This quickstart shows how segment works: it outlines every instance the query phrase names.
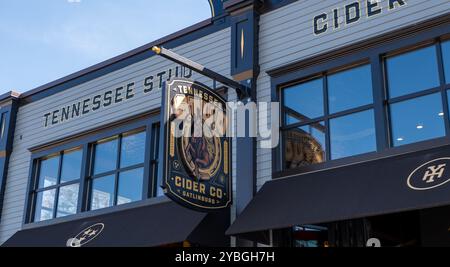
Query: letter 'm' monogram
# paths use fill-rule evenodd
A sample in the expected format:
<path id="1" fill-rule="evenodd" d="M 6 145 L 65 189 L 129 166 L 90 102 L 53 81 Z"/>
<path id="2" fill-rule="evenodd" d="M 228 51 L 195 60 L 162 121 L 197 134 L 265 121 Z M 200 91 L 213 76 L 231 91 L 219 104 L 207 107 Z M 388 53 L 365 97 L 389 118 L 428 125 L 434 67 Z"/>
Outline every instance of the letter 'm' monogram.
<path id="1" fill-rule="evenodd" d="M 442 177 L 445 171 L 446 164 L 439 164 L 441 165 L 434 166 L 430 166 L 426 172 L 423 178 L 423 182 L 424 181 L 427 183 L 432 183 L 436 180 L 435 179 L 443 178 Z"/>

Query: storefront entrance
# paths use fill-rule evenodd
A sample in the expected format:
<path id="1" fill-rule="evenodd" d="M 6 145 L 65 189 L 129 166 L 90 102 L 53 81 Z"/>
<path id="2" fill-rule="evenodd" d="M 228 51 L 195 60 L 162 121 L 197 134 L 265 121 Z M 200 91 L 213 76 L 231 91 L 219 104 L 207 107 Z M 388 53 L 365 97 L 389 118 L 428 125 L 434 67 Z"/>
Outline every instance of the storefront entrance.
<path id="1" fill-rule="evenodd" d="M 315 225 L 298 226 L 288 229 L 274 231 L 274 245 L 284 247 L 365 247 L 369 246 L 394 247 L 427 247 L 450 246 L 450 205 L 449 207 L 437 208 L 386 215 L 367 218 Z"/>

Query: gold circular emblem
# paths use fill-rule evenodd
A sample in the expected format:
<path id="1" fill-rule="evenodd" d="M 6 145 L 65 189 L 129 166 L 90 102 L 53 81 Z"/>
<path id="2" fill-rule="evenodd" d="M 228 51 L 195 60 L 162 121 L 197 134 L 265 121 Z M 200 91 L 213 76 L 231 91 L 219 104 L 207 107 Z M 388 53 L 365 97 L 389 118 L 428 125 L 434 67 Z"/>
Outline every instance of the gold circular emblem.
<path id="1" fill-rule="evenodd" d="M 179 139 L 180 144 L 179 144 L 181 159 L 186 168 L 190 173 L 190 175 L 200 180 L 210 180 L 219 171 L 221 164 L 222 150 L 220 138 L 214 137 L 210 138 L 204 137 L 184 137 Z"/>

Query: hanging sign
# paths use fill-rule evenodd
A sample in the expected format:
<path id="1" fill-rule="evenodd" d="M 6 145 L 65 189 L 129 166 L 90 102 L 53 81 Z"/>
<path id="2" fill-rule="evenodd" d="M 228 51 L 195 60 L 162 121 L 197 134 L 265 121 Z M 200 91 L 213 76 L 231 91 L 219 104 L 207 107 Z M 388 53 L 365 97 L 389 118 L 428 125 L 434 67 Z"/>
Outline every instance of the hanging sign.
<path id="1" fill-rule="evenodd" d="M 173 200 L 189 208 L 204 211 L 221 210 L 229 207 L 232 203 L 231 148 L 231 138 L 226 137 L 227 119 L 226 101 L 211 89 L 199 83 L 184 79 L 175 79 L 167 84 L 164 101 L 165 135 L 164 175 L 163 188 L 166 195 Z"/>

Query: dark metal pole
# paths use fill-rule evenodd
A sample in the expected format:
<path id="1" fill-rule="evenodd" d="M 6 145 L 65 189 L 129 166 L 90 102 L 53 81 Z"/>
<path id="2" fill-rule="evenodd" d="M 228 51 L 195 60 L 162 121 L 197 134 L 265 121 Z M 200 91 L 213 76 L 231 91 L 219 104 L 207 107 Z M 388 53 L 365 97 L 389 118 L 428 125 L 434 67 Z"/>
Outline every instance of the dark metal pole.
<path id="1" fill-rule="evenodd" d="M 251 96 L 250 92 L 252 91 L 247 87 L 214 71 L 207 68 L 202 65 L 184 57 L 162 47 L 154 46 L 152 49 L 152 51 L 161 56 L 172 61 L 189 68 L 201 74 L 219 82 L 236 90 L 238 95 L 239 99 L 247 98 Z"/>

